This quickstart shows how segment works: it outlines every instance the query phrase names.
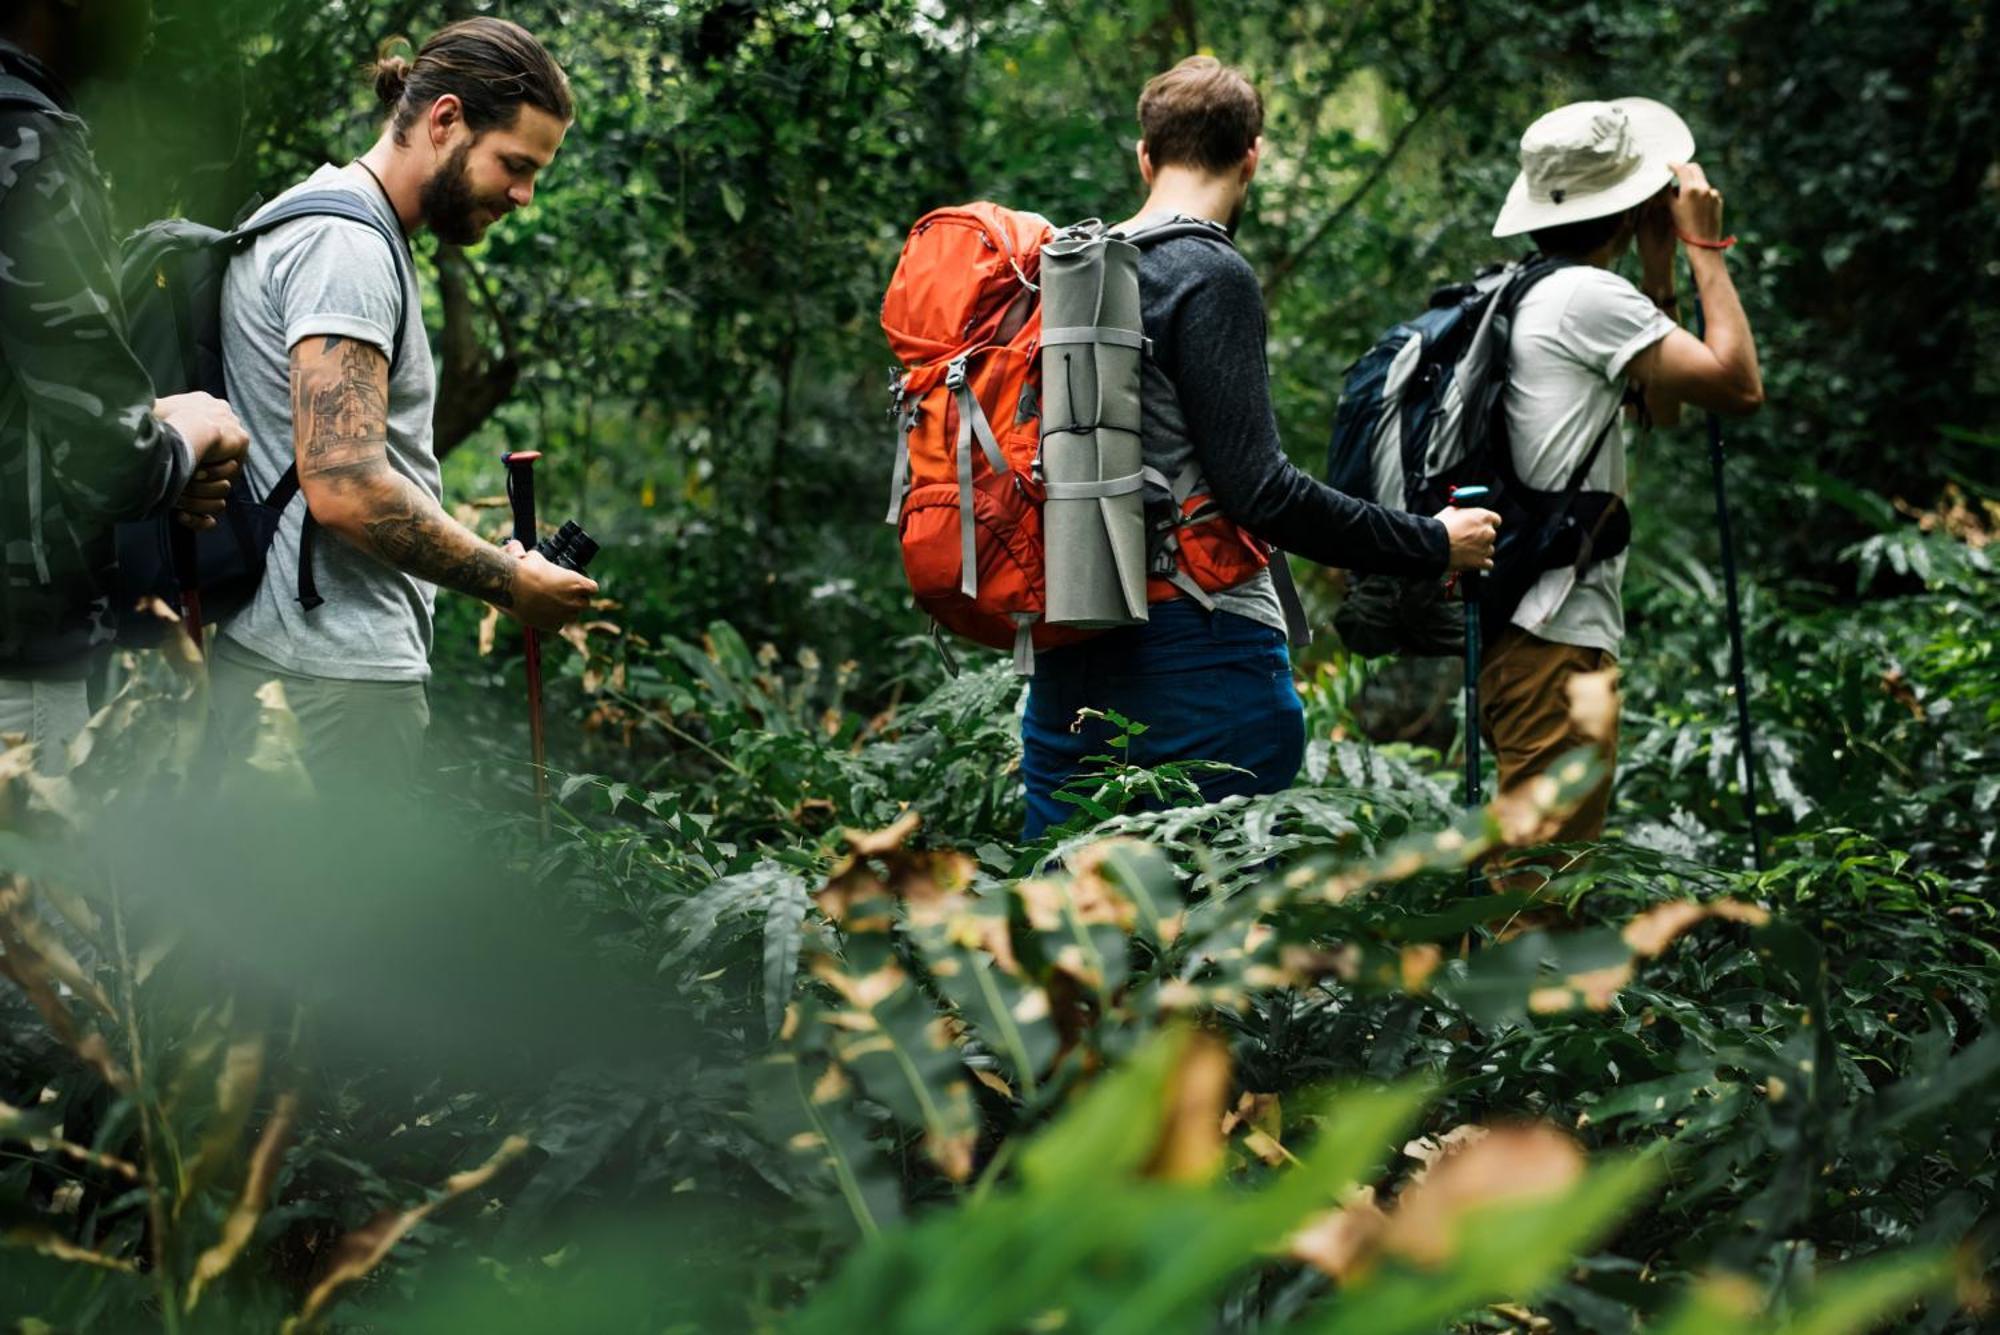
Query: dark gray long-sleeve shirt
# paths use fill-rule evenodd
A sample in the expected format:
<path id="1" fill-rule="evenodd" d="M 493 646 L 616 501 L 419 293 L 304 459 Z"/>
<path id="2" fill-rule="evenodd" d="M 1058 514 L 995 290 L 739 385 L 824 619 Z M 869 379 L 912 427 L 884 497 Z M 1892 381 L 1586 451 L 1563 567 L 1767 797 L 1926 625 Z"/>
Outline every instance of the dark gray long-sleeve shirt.
<path id="1" fill-rule="evenodd" d="M 1248 263 L 1224 240 L 1187 235 L 1144 248 L 1139 265 L 1143 327 L 1153 344 L 1142 388 L 1143 436 L 1146 463 L 1172 478 L 1191 454 L 1207 479 L 1209 492 L 1226 515 L 1254 535 L 1281 549 L 1321 564 L 1363 572 L 1402 575 L 1444 574 L 1450 549 L 1444 525 L 1434 519 L 1366 503 L 1321 483 L 1292 464 L 1282 451 L 1269 389 L 1265 316 L 1259 285 Z M 1267 573 L 1259 575 L 1262 587 L 1240 586 L 1240 598 L 1218 599 L 1219 605 L 1283 629 Z"/>

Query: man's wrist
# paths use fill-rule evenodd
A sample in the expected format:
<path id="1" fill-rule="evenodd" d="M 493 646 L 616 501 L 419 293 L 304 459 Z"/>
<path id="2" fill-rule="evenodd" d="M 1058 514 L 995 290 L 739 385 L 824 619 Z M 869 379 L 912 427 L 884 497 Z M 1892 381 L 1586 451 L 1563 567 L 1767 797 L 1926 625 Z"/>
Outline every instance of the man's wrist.
<path id="1" fill-rule="evenodd" d="M 1691 248 L 1687 252 L 1690 271 L 1698 288 L 1718 279 L 1728 282 L 1728 270 L 1724 250 Z"/>

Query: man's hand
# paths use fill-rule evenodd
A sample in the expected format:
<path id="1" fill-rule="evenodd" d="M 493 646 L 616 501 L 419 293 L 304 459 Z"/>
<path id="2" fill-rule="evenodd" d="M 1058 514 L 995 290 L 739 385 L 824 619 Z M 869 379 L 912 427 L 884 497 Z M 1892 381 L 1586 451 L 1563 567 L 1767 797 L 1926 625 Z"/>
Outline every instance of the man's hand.
<path id="1" fill-rule="evenodd" d="M 247 432 L 226 402 L 200 391 L 155 399 L 154 415 L 175 429 L 191 447 L 197 468 L 174 505 L 174 519 L 191 529 L 202 530 L 216 526 L 232 484 L 240 473 L 248 442 Z"/>
<path id="2" fill-rule="evenodd" d="M 518 541 L 509 540 L 503 549 L 516 560 L 511 611 L 524 624 L 538 630 L 556 631 L 588 610 L 590 599 L 599 590 L 596 582 L 583 575 L 552 563 L 537 552 L 525 551 Z"/>
<path id="3" fill-rule="evenodd" d="M 1666 187 L 1638 208 L 1636 220 L 1636 246 L 1641 262 L 1643 292 L 1657 300 L 1672 295 L 1674 288 L 1673 268 L 1676 251 L 1675 223 L 1671 187 Z"/>
<path id="4" fill-rule="evenodd" d="M 241 459 L 247 450 L 249 439 L 245 428 L 227 403 L 204 392 L 197 391 L 155 399 L 153 414 L 175 429 L 190 446 L 198 467 Z"/>
<path id="5" fill-rule="evenodd" d="M 1449 507 L 1434 517 L 1446 527 L 1450 545 L 1448 571 L 1453 573 L 1492 569 L 1494 550 L 1501 519 L 1497 513 L 1486 509 Z"/>
<path id="6" fill-rule="evenodd" d="M 215 527 L 226 507 L 227 497 L 242 468 L 241 459 L 232 459 L 198 468 L 174 504 L 174 518 L 187 527 L 200 531 Z"/>
<path id="7" fill-rule="evenodd" d="M 1680 188 L 1670 204 L 1674 224 L 1682 236 L 1699 241 L 1719 241 L 1722 237 L 1723 195 L 1709 183 L 1700 165 L 1692 163 L 1669 163 Z"/>

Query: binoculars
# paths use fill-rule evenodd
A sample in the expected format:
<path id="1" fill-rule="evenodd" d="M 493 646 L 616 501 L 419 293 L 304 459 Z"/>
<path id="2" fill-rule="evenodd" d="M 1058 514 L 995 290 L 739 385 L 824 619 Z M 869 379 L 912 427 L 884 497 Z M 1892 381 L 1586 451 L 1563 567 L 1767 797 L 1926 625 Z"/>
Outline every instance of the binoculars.
<path id="1" fill-rule="evenodd" d="M 586 533 L 574 520 L 564 522 L 557 532 L 541 540 L 535 549 L 543 558 L 554 564 L 581 574 L 599 550 L 599 544 Z"/>

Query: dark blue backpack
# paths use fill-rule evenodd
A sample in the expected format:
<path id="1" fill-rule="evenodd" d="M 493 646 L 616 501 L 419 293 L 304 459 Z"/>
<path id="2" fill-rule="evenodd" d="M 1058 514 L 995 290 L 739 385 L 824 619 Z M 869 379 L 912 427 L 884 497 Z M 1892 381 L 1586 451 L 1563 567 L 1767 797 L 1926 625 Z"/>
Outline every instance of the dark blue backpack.
<path id="1" fill-rule="evenodd" d="M 1565 566 L 1583 567 L 1623 551 L 1631 538 L 1629 515 L 1618 496 L 1580 489 L 1617 419 L 1607 422 L 1561 491 L 1532 490 L 1518 478 L 1507 439 L 1503 398 L 1513 314 L 1527 290 L 1571 261 L 1532 255 L 1519 263 L 1491 268 L 1470 281 L 1437 289 L 1424 312 L 1391 328 L 1347 371 L 1328 455 L 1326 481 L 1340 491 L 1389 507 L 1431 516 L 1450 504 L 1454 487 L 1475 485 L 1489 488 L 1481 504 L 1503 516 L 1493 569 L 1479 581 L 1482 631 L 1496 636 L 1540 573 Z M 1415 656 L 1448 656 L 1464 651 L 1463 620 L 1438 579 L 1355 574 L 1334 624 L 1348 648 L 1365 656 L 1399 653 Z"/>
<path id="2" fill-rule="evenodd" d="M 167 219 L 138 230 L 124 245 L 121 285 L 129 343 L 161 396 L 198 390 L 224 397 L 220 309 L 224 276 L 231 259 L 257 237 L 286 222 L 313 216 L 337 217 L 369 226 L 389 245 L 399 276 L 406 276 L 406 244 L 367 205 L 345 190 L 325 189 L 291 195 L 250 224 L 225 231 L 181 219 Z M 203 620 L 220 621 L 247 604 L 256 592 L 283 511 L 296 498 L 299 488 L 295 464 L 261 500 L 235 486 L 217 526 L 197 533 L 168 517 L 117 526 L 119 642 L 134 645 L 157 641 L 166 623 L 136 610 L 144 599 L 157 598 L 179 612 L 186 612 L 185 590 L 197 595 Z M 296 598 L 308 611 L 321 604 L 313 576 L 313 548 L 318 528 L 309 513 L 301 530 Z M 400 312 L 390 362 L 400 350 L 408 311 Z"/>

